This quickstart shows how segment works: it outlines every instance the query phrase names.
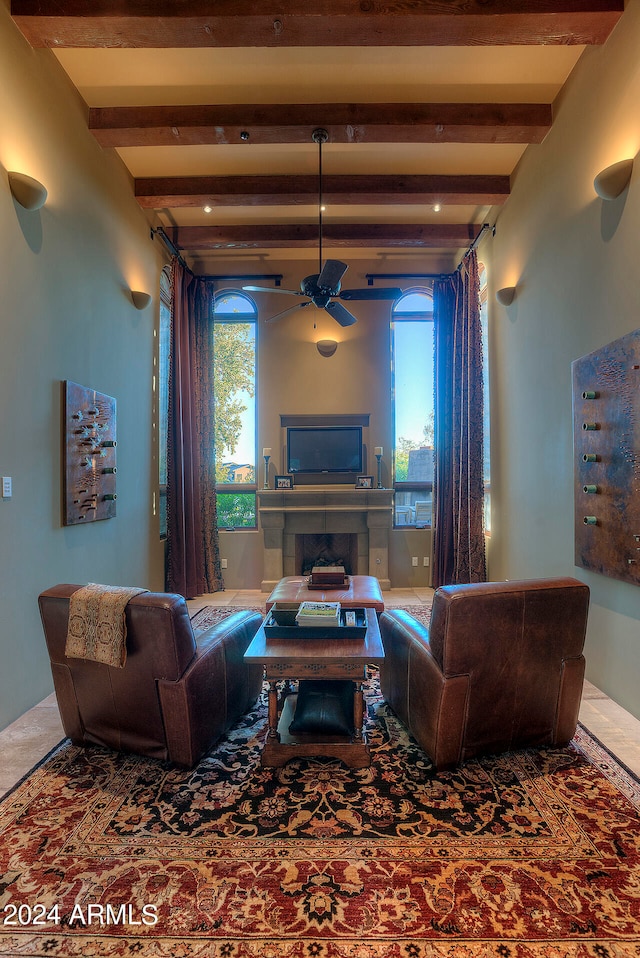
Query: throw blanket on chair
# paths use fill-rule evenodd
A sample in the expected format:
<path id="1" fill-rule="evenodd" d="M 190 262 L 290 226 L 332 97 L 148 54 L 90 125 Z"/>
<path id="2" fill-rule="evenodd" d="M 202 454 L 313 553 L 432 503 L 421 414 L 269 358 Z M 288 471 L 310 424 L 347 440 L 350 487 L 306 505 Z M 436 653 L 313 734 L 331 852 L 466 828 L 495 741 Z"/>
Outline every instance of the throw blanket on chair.
<path id="1" fill-rule="evenodd" d="M 70 598 L 69 619 L 65 653 L 68 657 L 90 659 L 114 667 L 123 668 L 126 660 L 126 628 L 125 611 L 127 603 L 132 597 L 148 590 L 134 587 L 119 587 L 100 585 L 91 583 L 72 594 Z"/>

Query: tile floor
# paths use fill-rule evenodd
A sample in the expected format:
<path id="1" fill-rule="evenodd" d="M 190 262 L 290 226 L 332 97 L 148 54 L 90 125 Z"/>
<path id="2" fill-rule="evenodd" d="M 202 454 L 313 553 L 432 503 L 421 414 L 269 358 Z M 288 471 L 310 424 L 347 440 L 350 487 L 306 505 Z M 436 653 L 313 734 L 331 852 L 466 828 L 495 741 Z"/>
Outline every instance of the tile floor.
<path id="1" fill-rule="evenodd" d="M 0 732 L 0 796 L 12 787 L 64 737 L 55 698 L 52 694 Z M 592 684 L 586 681 L 580 712 L 580 721 L 633 772 L 640 776 L 640 722 L 610 699 Z M 202 596 L 188 602 L 191 613 L 207 605 L 264 608 L 266 593 L 246 590 L 229 591 Z M 386 608 L 420 606 L 433 594 L 431 589 L 396 589 L 384 594 Z"/>

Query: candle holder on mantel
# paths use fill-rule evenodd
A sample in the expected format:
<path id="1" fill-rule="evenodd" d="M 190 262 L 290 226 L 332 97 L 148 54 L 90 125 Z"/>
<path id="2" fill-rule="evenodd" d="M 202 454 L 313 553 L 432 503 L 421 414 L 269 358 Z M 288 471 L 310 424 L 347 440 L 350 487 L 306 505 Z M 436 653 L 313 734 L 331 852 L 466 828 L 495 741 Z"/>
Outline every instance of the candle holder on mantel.
<path id="1" fill-rule="evenodd" d="M 377 461 L 377 488 L 383 488 L 381 478 L 381 462 L 383 454 L 383 447 L 375 447 L 374 451 Z"/>
<path id="2" fill-rule="evenodd" d="M 264 447 L 263 450 L 263 456 L 265 465 L 264 468 L 264 489 L 268 489 L 268 471 L 269 463 L 271 456 L 271 448 Z"/>

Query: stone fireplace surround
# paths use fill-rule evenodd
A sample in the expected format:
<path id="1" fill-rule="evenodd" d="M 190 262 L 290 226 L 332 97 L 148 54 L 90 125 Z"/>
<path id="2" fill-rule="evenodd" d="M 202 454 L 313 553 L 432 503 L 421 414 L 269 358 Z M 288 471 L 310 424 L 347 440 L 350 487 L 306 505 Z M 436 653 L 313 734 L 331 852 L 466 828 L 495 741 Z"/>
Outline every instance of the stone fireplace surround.
<path id="1" fill-rule="evenodd" d="M 331 534 L 350 534 L 353 544 L 349 548 L 350 574 L 372 575 L 378 578 L 382 590 L 390 589 L 388 553 L 393 504 L 393 490 L 381 489 L 357 489 L 352 486 L 307 486 L 284 490 L 258 490 L 259 516 L 264 538 L 264 569 L 261 590 L 269 593 L 283 576 L 301 574 L 300 561 L 304 548 L 300 537 L 316 534 L 325 538 Z"/>

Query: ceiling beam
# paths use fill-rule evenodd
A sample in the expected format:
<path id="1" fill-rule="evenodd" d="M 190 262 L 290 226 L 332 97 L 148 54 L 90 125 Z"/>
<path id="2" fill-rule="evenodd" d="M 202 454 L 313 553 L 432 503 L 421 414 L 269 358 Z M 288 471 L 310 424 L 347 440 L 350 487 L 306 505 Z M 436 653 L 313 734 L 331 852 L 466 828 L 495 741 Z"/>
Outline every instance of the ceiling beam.
<path id="1" fill-rule="evenodd" d="M 105 147 L 121 147 L 229 144 L 249 143 L 254 145 L 296 143 L 311 144 L 313 130 L 320 126 L 327 130 L 330 143 L 540 143 L 551 127 L 552 107 L 548 104 L 490 103 L 366 103 L 362 104 L 326 104 L 158 106 L 91 108 L 89 112 L 89 127 L 100 144 Z"/>
<path id="2" fill-rule="evenodd" d="M 602 44 L 624 11 L 624 0 L 493 0 L 489 3 L 484 0 L 426 0 L 389 4 L 374 0 L 321 0 L 317 3 L 293 0 L 277 7 L 269 0 L 202 0 L 178 3 L 173 0 L 62 0 L 11 0 L 11 15 L 32 46 L 57 47 L 148 47 L 155 48 L 333 46 L 373 46 L 545 44 Z"/>
<path id="3" fill-rule="evenodd" d="M 329 205 L 431 205 L 439 202 L 445 205 L 499 205 L 505 202 L 510 192 L 509 176 L 498 175 L 324 175 L 322 192 L 323 201 Z M 140 207 L 148 209 L 213 206 L 299 206 L 317 203 L 318 197 L 318 177 L 314 175 L 284 176 L 240 176 L 139 178 L 135 180 L 135 194 Z"/>
<path id="4" fill-rule="evenodd" d="M 337 224 L 323 226 L 323 242 L 325 246 L 345 248 L 381 247 L 422 248 L 464 248 L 474 242 L 482 228 L 481 224 L 429 224 L 417 225 L 395 224 Z M 306 248 L 318 246 L 318 225 L 305 224 L 301 225 L 275 225 L 208 227 L 173 227 L 162 230 L 178 250 L 188 251 L 207 250 L 231 250 L 240 251 L 271 248 Z"/>

